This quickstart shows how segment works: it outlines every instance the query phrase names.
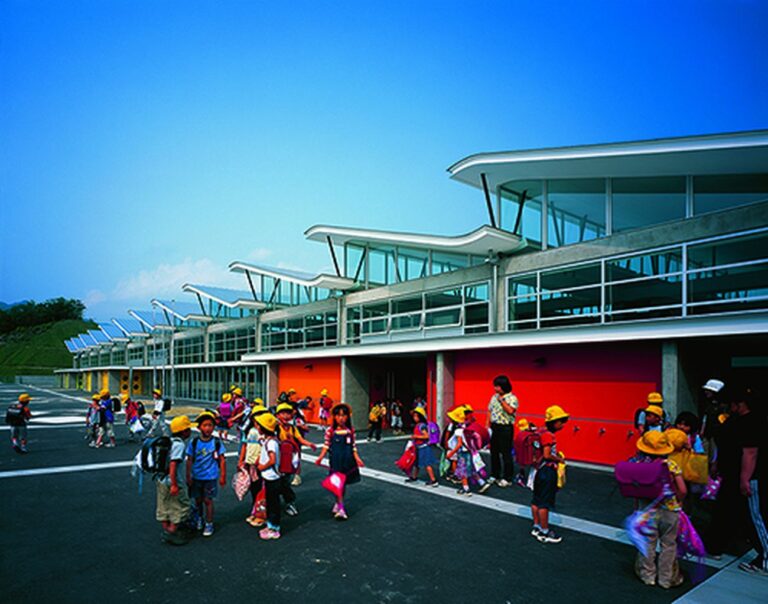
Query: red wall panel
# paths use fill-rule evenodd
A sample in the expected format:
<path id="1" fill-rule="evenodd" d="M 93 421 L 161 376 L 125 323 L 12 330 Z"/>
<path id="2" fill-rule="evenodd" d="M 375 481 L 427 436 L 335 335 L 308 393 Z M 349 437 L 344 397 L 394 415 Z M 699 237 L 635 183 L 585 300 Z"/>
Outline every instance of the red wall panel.
<path id="1" fill-rule="evenodd" d="M 296 390 L 297 395 L 295 400 L 299 400 L 307 396 L 312 396 L 312 405 L 305 413 L 307 420 L 315 423 L 319 422 L 319 408 L 317 404 L 322 389 L 327 389 L 330 397 L 335 401 L 339 401 L 341 397 L 341 360 L 337 358 L 324 359 L 312 359 L 280 361 L 278 371 L 278 390 L 282 392 L 292 388 Z"/>
<path id="2" fill-rule="evenodd" d="M 609 464 L 627 457 L 633 452 L 636 434 L 629 435 L 635 410 L 645 402 L 648 392 L 660 389 L 661 375 L 661 353 L 659 343 L 621 343 L 615 344 L 564 345 L 461 352 L 455 355 L 455 403 L 471 403 L 483 416 L 493 391 L 492 380 L 497 374 L 507 375 L 520 402 L 519 418 L 526 417 L 543 426 L 544 410 L 552 404 L 561 405 L 571 416 L 571 420 L 560 434 L 560 447 L 568 459 Z"/>

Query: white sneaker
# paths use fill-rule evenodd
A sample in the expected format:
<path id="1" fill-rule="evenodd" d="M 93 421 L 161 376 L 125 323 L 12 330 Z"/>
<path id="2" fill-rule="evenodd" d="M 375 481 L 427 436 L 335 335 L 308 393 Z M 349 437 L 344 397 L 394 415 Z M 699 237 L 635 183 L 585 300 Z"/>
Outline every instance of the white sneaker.
<path id="1" fill-rule="evenodd" d="M 202 535 L 205 537 L 212 536 L 214 532 L 214 527 L 213 523 L 206 523 Z"/>
<path id="2" fill-rule="evenodd" d="M 300 475 L 299 474 L 295 474 L 291 482 L 291 486 L 299 486 L 302 484 L 302 480 Z"/>
<path id="3" fill-rule="evenodd" d="M 498 481 L 497 484 L 499 487 L 504 488 L 508 487 L 512 484 L 504 479 L 502 479 Z"/>

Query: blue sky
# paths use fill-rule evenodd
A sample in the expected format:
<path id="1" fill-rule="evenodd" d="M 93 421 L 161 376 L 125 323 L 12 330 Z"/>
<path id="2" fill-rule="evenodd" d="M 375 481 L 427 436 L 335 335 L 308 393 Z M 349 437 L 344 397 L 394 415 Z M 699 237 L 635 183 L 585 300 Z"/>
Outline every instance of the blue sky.
<path id="1" fill-rule="evenodd" d="M 103 320 L 135 307 L 147 307 L 151 296 L 173 297 L 184 280 L 245 286 L 225 269 L 231 260 L 250 260 L 277 266 L 318 270 L 331 266 L 326 247 L 303 240 L 303 230 L 316 223 L 453 234 L 465 233 L 487 220 L 482 193 L 449 180 L 444 169 L 456 160 L 476 152 L 724 132 L 768 127 L 768 44 L 768 2 L 738 0 L 726 2 L 239 2 L 3 1 L 0 10 L 0 302 L 65 296 L 85 299 L 89 315 Z"/>

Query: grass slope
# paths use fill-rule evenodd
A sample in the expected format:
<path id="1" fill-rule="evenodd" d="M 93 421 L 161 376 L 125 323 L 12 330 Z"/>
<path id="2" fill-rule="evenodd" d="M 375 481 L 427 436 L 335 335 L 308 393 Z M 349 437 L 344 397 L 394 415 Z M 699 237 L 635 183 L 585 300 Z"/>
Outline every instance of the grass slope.
<path id="1" fill-rule="evenodd" d="M 54 369 L 72 367 L 72 358 L 63 341 L 97 326 L 92 322 L 76 320 L 67 320 L 28 328 L 18 329 L 0 338 L 0 380 L 7 381 L 18 375 L 50 375 Z"/>

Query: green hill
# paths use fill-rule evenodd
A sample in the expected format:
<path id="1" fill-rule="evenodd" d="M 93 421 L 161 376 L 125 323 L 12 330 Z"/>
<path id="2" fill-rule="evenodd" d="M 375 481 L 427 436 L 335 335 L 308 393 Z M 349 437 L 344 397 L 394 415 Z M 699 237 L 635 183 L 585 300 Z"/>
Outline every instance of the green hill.
<path id="1" fill-rule="evenodd" d="M 54 369 L 72 367 L 72 355 L 67 351 L 64 341 L 87 330 L 97 328 L 93 322 L 71 319 L 25 328 L 19 328 L 0 337 L 0 381 L 11 381 L 15 375 L 51 375 Z"/>

